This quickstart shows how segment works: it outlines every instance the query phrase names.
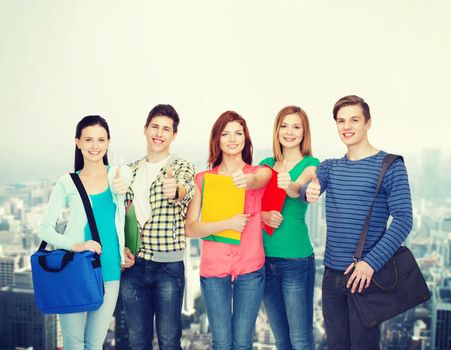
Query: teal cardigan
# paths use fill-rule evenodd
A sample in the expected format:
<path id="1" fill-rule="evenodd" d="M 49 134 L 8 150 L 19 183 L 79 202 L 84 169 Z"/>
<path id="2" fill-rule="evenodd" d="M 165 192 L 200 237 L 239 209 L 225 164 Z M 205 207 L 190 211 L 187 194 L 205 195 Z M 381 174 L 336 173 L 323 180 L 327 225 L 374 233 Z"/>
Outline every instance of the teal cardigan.
<path id="1" fill-rule="evenodd" d="M 84 229 L 87 224 L 87 219 L 81 198 L 69 174 L 65 174 L 59 178 L 51 195 L 45 212 L 42 220 L 38 228 L 38 236 L 43 240 L 59 249 L 71 250 L 73 245 L 84 241 Z M 124 228 L 125 216 L 124 195 L 120 195 L 114 192 L 112 185 L 117 167 L 110 166 L 108 172 L 108 180 L 113 196 L 113 201 L 116 205 L 115 221 L 121 259 L 121 263 L 125 263 L 124 250 Z M 70 211 L 67 225 L 62 235 L 55 231 L 55 227 L 61 212 L 67 204 Z M 130 184 L 132 176 L 129 166 L 120 166 L 120 176 L 125 183 Z"/>

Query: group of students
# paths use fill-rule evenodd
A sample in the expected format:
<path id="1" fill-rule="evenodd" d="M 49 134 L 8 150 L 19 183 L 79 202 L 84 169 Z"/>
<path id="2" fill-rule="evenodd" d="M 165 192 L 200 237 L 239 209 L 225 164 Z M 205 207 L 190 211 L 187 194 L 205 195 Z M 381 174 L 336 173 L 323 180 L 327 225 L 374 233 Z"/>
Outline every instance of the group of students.
<path id="1" fill-rule="evenodd" d="M 65 349 L 101 349 L 120 292 L 129 329 L 129 344 L 132 349 L 152 349 L 154 325 L 160 349 L 181 349 L 181 314 L 184 284 L 184 262 L 186 237 L 205 237 L 227 230 L 242 232 L 239 245 L 202 239 L 200 267 L 200 283 L 211 331 L 213 349 L 252 349 L 253 332 L 260 305 L 264 305 L 278 349 L 314 349 L 313 318 L 313 301 L 315 274 L 315 259 L 305 219 L 308 203 L 316 201 L 326 191 L 327 240 L 324 261 L 325 269 L 322 287 L 322 308 L 329 349 L 379 349 L 379 327 L 364 328 L 347 297 L 348 291 L 359 292 L 370 285 L 373 273 L 381 268 L 406 238 L 412 228 L 412 207 L 406 169 L 402 160 L 395 161 L 387 172 L 375 202 L 362 260 L 354 264 L 353 255 L 375 189 L 385 152 L 374 148 L 366 137 L 372 122 L 368 105 L 361 97 L 351 95 L 339 99 L 332 110 L 340 138 L 347 148 L 346 156 L 321 162 L 312 156 L 310 127 L 306 112 L 296 106 L 286 106 L 276 115 L 273 137 L 273 156 L 262 160 L 259 166 L 253 165 L 253 147 L 246 122 L 237 112 L 227 111 L 220 115 L 212 127 L 209 146 L 208 170 L 195 174 L 193 164 L 170 153 L 170 146 L 177 136 L 179 117 L 172 105 L 157 105 L 150 112 L 143 129 L 147 142 L 147 155 L 126 167 L 109 166 L 107 156 L 110 133 L 106 121 L 99 116 L 87 116 L 76 127 L 75 167 L 90 198 L 102 243 L 93 242 L 79 194 L 67 173 L 57 181 L 38 232 L 41 238 L 56 247 L 76 251 L 90 250 L 101 254 L 105 293 L 103 305 L 96 311 L 60 315 Z M 244 213 L 216 222 L 202 222 L 203 184 L 206 173 L 230 176 L 235 186 L 245 190 Z M 268 166 L 277 172 L 277 186 L 287 192 L 282 211 L 262 211 L 262 198 L 273 173 Z M 134 211 L 142 243 L 135 255 L 124 244 L 124 217 L 131 207 Z M 55 230 L 59 214 L 67 204 L 70 208 L 68 223 L 62 235 Z M 262 223 L 275 230 L 271 236 L 262 227 Z M 387 228 L 387 222 L 390 215 L 394 218 Z"/>

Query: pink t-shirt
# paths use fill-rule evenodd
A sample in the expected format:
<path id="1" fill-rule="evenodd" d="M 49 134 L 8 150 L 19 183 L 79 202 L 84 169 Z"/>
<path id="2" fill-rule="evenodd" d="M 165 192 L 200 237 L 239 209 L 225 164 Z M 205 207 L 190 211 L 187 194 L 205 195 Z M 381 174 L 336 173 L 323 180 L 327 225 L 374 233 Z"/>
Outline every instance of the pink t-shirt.
<path id="1" fill-rule="evenodd" d="M 265 188 L 255 190 L 246 190 L 244 213 L 251 215 L 241 236 L 241 240 L 239 245 L 228 244 L 226 243 L 202 240 L 202 246 L 200 264 L 200 275 L 203 277 L 221 277 L 232 276 L 233 281 L 237 276 L 259 270 L 264 265 L 265 259 L 264 251 L 262 241 L 261 218 L 261 200 L 263 196 Z M 218 166 L 213 169 L 201 172 L 196 175 L 196 184 L 200 192 L 202 192 L 202 185 L 205 173 L 218 174 Z M 245 164 L 243 171 L 245 173 L 254 173 L 262 167 Z"/>

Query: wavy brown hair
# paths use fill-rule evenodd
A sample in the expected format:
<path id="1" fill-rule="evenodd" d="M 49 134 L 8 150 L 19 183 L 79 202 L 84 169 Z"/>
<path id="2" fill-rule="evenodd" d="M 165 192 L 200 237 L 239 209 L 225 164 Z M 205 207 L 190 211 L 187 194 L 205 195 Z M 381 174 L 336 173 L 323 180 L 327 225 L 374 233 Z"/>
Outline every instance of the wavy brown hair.
<path id="1" fill-rule="evenodd" d="M 242 126 L 245 138 L 245 143 L 244 148 L 242 151 L 242 159 L 248 164 L 252 164 L 252 160 L 253 148 L 248 128 L 246 122 L 242 116 L 237 113 L 233 111 L 227 111 L 222 113 L 213 125 L 210 137 L 209 149 L 208 166 L 211 168 L 218 166 L 222 161 L 222 152 L 220 146 L 220 141 L 221 135 L 225 128 L 228 123 L 236 121 Z"/>

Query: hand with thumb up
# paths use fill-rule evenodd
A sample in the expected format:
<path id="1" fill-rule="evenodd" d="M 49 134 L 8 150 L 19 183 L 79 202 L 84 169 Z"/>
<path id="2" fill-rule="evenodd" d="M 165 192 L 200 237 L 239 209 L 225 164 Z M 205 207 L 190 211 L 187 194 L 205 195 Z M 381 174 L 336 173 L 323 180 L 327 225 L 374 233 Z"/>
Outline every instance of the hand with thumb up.
<path id="1" fill-rule="evenodd" d="M 172 166 L 170 166 L 167 171 L 165 179 L 163 181 L 163 195 L 168 198 L 171 199 L 175 199 L 176 195 L 177 185 L 178 187 L 176 180 L 173 175 L 173 171 Z"/>
<path id="2" fill-rule="evenodd" d="M 316 173 L 313 173 L 311 177 L 311 181 L 308 186 L 306 192 L 306 198 L 309 203 L 318 201 L 321 191 L 321 186 L 316 176 Z"/>
<path id="3" fill-rule="evenodd" d="M 278 173 L 277 178 L 277 182 L 278 188 L 283 189 L 286 191 L 289 187 L 291 183 L 291 178 L 288 172 L 287 167 L 287 163 L 285 159 L 283 162 L 283 165 L 281 171 Z"/>
<path id="4" fill-rule="evenodd" d="M 235 170 L 232 174 L 232 180 L 234 183 L 236 187 L 245 189 L 248 188 L 252 180 L 253 179 L 251 179 L 253 175 L 249 174 L 244 174 L 244 173 L 241 168 L 242 168 L 242 161 L 238 156 L 236 159 L 236 165 Z"/>
<path id="5" fill-rule="evenodd" d="M 128 184 L 125 183 L 122 179 L 120 175 L 120 168 L 119 166 L 116 170 L 113 182 L 113 191 L 118 194 L 120 195 L 124 195 L 127 192 L 128 188 Z"/>

